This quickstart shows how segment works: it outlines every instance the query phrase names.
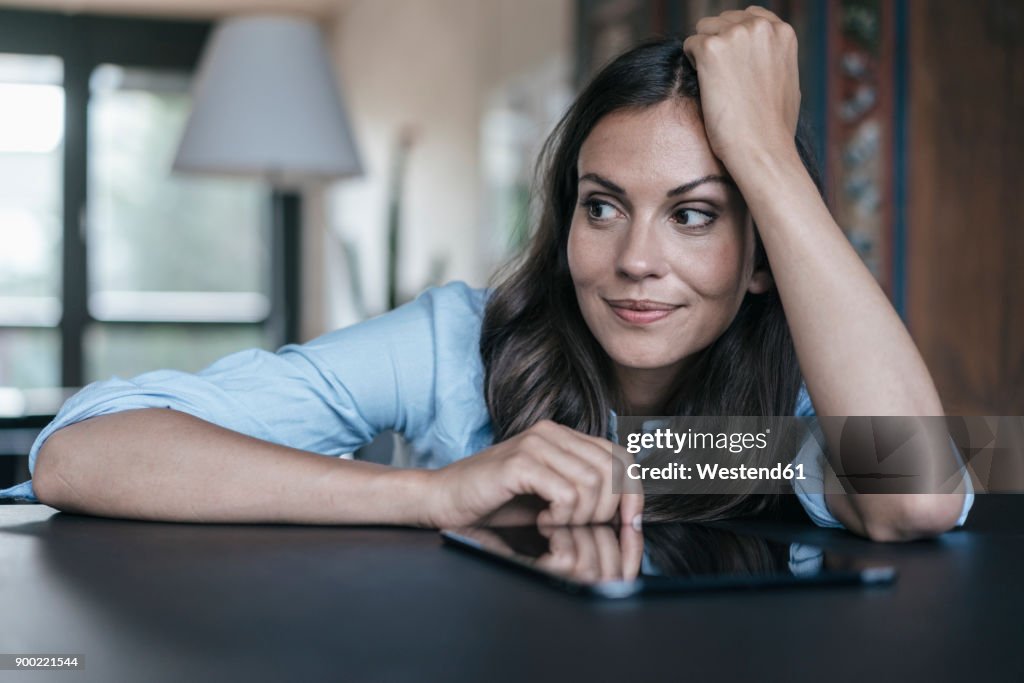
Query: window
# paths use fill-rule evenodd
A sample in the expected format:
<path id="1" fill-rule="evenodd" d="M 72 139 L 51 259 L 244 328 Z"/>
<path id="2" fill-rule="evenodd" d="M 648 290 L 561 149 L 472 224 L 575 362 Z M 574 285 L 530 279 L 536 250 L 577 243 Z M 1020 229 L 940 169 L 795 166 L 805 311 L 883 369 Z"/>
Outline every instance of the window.
<path id="1" fill-rule="evenodd" d="M 0 384 L 28 388 L 58 386 L 60 379 L 60 343 L 56 328 L 61 316 L 62 171 L 63 166 L 64 116 L 63 64 L 60 58 L 50 55 L 0 54 L 0 173 L 0 347 Z"/>
<path id="2" fill-rule="evenodd" d="M 131 375 L 161 366 L 194 371 L 236 349 L 268 345 L 263 326 L 270 312 L 270 270 L 267 190 L 262 183 L 250 180 L 173 176 L 168 173 L 190 109 L 189 74 L 102 64 L 91 73 L 89 101 L 87 235 L 88 245 L 89 321 L 84 338 L 86 382 L 116 374 Z"/>
<path id="3" fill-rule="evenodd" d="M 170 175 L 171 163 L 190 108 L 190 79 L 209 28 L 206 23 L 131 19 L 0 10 L 0 229 L 0 387 L 30 388 L 74 386 L 113 375 L 128 376 L 163 367 L 194 371 L 237 349 L 279 346 L 284 299 L 279 293 L 287 276 L 272 259 L 271 190 L 255 180 Z"/>

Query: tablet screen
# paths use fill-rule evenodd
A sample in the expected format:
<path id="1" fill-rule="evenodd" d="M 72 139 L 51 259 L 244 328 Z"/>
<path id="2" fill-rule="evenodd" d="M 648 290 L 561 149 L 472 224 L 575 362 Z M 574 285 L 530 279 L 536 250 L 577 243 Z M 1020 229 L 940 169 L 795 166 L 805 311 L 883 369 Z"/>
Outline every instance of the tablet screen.
<path id="1" fill-rule="evenodd" d="M 471 528 L 442 531 L 447 543 L 514 565 L 567 590 L 611 597 L 623 597 L 640 593 L 673 592 L 727 588 L 853 583 L 890 583 L 896 576 L 894 568 L 834 553 L 810 545 L 786 543 L 700 524 L 645 524 L 642 533 L 610 526 Z"/>

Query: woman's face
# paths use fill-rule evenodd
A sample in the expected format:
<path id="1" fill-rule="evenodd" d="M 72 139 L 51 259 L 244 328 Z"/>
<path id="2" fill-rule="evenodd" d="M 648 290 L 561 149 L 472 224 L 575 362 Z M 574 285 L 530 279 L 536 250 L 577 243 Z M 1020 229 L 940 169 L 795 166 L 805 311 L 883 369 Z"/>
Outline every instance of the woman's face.
<path id="1" fill-rule="evenodd" d="M 764 271 L 753 272 L 754 237 L 746 205 L 720 161 L 712 153 L 695 102 L 671 100 L 643 110 L 615 112 L 601 119 L 585 140 L 578 159 L 578 195 L 568 240 L 568 261 L 580 309 L 589 328 L 620 372 L 656 370 L 675 374 L 692 354 L 707 347 L 727 329 L 747 292 L 763 293 L 770 285 L 770 276 Z"/>

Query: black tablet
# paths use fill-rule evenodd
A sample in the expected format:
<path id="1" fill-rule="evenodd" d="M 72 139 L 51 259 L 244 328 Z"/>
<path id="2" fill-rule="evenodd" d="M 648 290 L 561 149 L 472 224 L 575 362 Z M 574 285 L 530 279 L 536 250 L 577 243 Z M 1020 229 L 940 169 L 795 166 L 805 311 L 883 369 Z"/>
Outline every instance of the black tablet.
<path id="1" fill-rule="evenodd" d="M 554 527 L 464 528 L 441 531 L 445 543 L 524 571 L 566 591 L 608 598 L 622 598 L 641 594 L 841 584 L 889 584 L 897 578 L 893 567 L 831 552 L 809 545 L 779 542 L 706 525 L 673 523 L 645 525 L 642 532 L 608 526 Z"/>

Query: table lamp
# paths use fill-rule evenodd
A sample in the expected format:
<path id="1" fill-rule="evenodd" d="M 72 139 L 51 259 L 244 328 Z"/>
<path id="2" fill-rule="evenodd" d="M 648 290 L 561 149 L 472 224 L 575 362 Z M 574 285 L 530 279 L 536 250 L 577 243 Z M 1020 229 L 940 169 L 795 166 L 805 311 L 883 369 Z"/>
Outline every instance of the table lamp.
<path id="1" fill-rule="evenodd" d="M 193 107 L 172 167 L 175 172 L 241 176 L 264 179 L 274 188 L 274 277 L 284 279 L 275 289 L 274 309 L 281 311 L 279 340 L 286 343 L 299 341 L 301 206 L 299 190 L 308 183 L 361 175 L 361 165 L 341 95 L 319 27 L 310 19 L 278 15 L 230 17 L 217 25 L 202 55 L 193 93 Z"/>

